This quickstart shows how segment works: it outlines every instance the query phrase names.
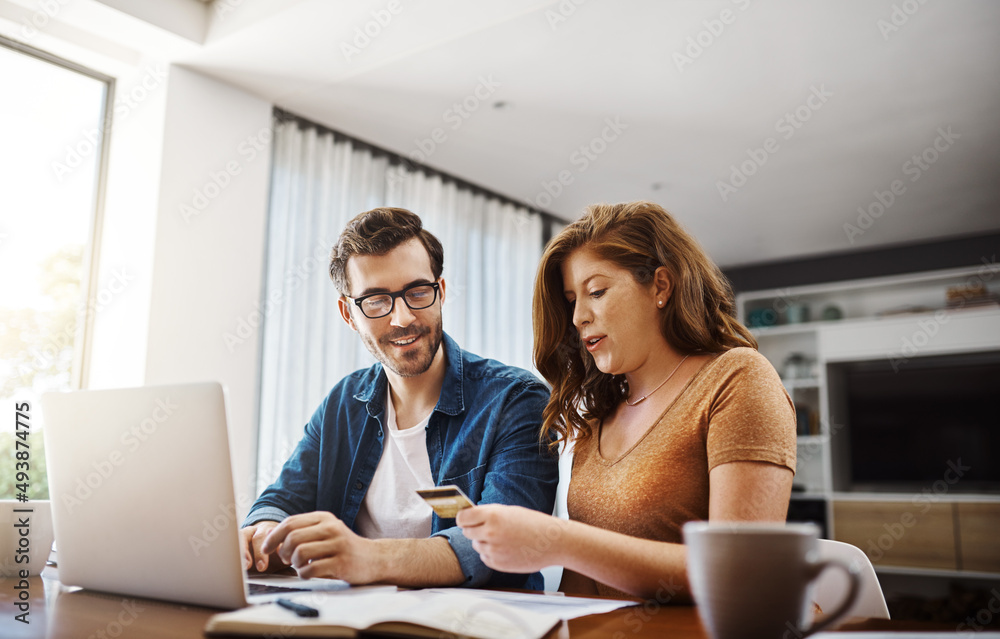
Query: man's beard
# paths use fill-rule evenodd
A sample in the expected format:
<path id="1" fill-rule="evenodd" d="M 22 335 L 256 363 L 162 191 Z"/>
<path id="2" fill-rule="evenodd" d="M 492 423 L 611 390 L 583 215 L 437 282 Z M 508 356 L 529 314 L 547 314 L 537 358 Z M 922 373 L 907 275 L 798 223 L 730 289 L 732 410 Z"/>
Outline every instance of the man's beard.
<path id="1" fill-rule="evenodd" d="M 443 331 L 442 316 L 438 315 L 436 323 L 433 327 L 421 326 L 396 329 L 376 341 L 373 335 L 359 331 L 362 341 L 371 354 L 385 367 L 401 377 L 414 377 L 422 374 L 430 368 L 443 340 Z M 419 347 L 392 357 L 388 354 L 398 348 L 390 342 L 406 339 L 419 336 L 421 342 Z"/>

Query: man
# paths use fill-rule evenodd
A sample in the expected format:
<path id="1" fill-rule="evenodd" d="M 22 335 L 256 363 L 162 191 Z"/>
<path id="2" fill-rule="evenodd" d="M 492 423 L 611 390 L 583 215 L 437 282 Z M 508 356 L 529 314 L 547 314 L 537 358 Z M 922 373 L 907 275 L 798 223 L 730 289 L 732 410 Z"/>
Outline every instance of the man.
<path id="1" fill-rule="evenodd" d="M 345 228 L 331 254 L 330 274 L 340 293 L 339 312 L 379 363 L 345 377 L 329 393 L 305 427 L 304 436 L 278 478 L 256 501 L 241 530 L 246 566 L 268 572 L 291 564 L 301 576 L 339 578 L 355 584 L 390 583 L 404 586 L 487 585 L 541 589 L 541 575 L 512 575 L 489 570 L 452 519 L 440 520 L 414 490 L 455 483 L 476 503 L 513 504 L 551 513 L 558 475 L 557 461 L 539 441 L 541 416 L 549 391 L 529 372 L 464 352 L 441 328 L 445 283 L 441 276 L 444 255 L 439 240 L 423 228 L 419 217 L 405 209 L 379 208 L 358 215 Z"/>

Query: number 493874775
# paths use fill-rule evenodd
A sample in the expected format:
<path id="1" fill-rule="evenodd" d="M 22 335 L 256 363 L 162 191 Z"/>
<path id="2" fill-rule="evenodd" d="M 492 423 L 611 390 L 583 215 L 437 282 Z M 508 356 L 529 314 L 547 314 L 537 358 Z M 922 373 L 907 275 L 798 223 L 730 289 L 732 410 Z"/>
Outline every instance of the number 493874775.
<path id="1" fill-rule="evenodd" d="M 30 405 L 27 401 L 16 405 L 15 462 L 15 487 L 18 492 L 17 497 L 18 501 L 26 501 L 28 490 L 30 486 L 30 446 L 28 439 L 30 432 Z"/>

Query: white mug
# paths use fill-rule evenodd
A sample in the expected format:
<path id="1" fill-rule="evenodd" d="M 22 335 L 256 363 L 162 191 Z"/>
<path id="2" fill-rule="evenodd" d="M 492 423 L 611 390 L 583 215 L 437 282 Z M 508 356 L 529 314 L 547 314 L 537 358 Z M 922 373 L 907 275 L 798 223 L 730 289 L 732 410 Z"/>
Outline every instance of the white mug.
<path id="1" fill-rule="evenodd" d="M 50 504 L 49 500 L 34 500 L 23 502 L 12 500 L 0 500 L 0 578 L 11 577 L 36 576 L 44 569 L 51 550 L 54 536 Z"/>
<path id="2" fill-rule="evenodd" d="M 699 615 L 712 639 L 764 639 L 801 638 L 827 627 L 845 614 L 857 599 L 860 583 L 857 571 L 845 563 L 835 560 L 820 560 L 817 551 L 818 527 L 813 524 L 799 524 L 740 522 L 689 522 L 683 526 L 684 542 L 687 548 L 687 574 Z M 828 567 L 839 567 L 848 575 L 850 586 L 841 604 L 821 622 L 805 628 L 812 618 L 811 583 Z"/>

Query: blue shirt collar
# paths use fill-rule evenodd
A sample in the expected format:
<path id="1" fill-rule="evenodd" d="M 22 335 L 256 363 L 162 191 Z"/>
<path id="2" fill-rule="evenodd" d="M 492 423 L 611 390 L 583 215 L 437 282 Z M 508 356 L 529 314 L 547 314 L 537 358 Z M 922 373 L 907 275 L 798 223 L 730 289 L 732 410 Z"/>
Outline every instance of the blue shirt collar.
<path id="1" fill-rule="evenodd" d="M 464 372 L 463 351 L 453 339 L 445 332 L 442 340 L 445 356 L 446 368 L 440 396 L 435 410 L 453 416 L 464 412 Z M 369 415 L 375 416 L 383 413 L 388 381 L 381 363 L 377 363 L 369 370 L 376 375 L 373 381 L 353 397 L 358 400 L 366 403 Z"/>

